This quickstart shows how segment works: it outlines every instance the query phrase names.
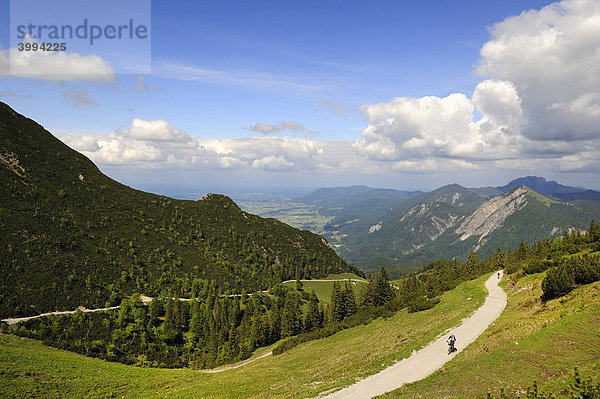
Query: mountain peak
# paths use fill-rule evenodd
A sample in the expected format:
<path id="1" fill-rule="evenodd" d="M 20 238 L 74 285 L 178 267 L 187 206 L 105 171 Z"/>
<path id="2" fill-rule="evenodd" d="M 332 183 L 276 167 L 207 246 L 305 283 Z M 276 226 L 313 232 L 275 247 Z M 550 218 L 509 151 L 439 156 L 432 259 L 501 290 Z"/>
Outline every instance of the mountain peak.
<path id="1" fill-rule="evenodd" d="M 513 180 L 506 185 L 496 187 L 503 192 L 518 186 L 523 185 L 539 193 L 546 195 L 550 195 L 566 193 L 576 193 L 584 191 L 583 189 L 562 185 L 553 180 L 546 180 L 545 178 L 536 176 L 528 176 L 519 178 Z"/>

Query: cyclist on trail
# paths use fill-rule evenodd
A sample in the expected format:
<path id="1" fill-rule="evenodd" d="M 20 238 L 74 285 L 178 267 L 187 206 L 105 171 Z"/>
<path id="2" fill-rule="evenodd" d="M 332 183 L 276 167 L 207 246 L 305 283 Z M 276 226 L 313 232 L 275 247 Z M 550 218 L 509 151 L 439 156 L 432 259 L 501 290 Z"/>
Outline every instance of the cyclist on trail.
<path id="1" fill-rule="evenodd" d="M 451 334 L 448 339 L 447 342 L 449 346 L 448 353 L 449 354 L 450 354 L 456 350 L 455 346 L 456 338 L 454 335 L 455 334 Z"/>

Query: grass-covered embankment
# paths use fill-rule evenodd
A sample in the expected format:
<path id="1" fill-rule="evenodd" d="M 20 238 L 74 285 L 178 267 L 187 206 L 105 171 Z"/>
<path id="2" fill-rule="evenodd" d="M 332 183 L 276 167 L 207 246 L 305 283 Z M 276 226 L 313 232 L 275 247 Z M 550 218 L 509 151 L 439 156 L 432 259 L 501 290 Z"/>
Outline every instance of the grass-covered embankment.
<path id="1" fill-rule="evenodd" d="M 207 374 L 191 369 L 171 370 L 139 368 L 88 358 L 75 354 L 46 347 L 41 342 L 0 334 L 0 391 L 4 397 L 97 397 L 116 396 L 154 398 L 170 397 L 239 398 L 243 397 L 280 398 L 315 396 L 323 391 L 349 384 L 357 378 L 373 374 L 425 345 L 447 329 L 458 324 L 484 302 L 486 294 L 482 286 L 489 275 L 459 285 L 456 289 L 443 294 L 441 302 L 432 309 L 410 314 L 404 309 L 387 320 L 379 319 L 369 324 L 342 331 L 330 337 L 302 344 L 278 356 L 264 358 L 239 368 L 215 374 Z"/>
<path id="2" fill-rule="evenodd" d="M 598 376 L 600 372 L 600 289 L 600 283 L 585 285 L 558 299 L 541 302 L 541 282 L 545 273 L 526 276 L 518 280 L 514 286 L 509 282 L 507 289 L 509 297 L 508 305 L 504 312 L 482 336 L 443 368 L 426 379 L 405 386 L 382 397 L 389 398 L 439 397 L 458 398 L 486 398 L 488 390 L 498 398 L 501 386 L 509 395 L 524 395 L 526 388 L 536 380 L 541 389 L 555 394 L 569 396 L 565 389 L 572 378 L 574 366 L 578 366 L 582 376 Z"/>

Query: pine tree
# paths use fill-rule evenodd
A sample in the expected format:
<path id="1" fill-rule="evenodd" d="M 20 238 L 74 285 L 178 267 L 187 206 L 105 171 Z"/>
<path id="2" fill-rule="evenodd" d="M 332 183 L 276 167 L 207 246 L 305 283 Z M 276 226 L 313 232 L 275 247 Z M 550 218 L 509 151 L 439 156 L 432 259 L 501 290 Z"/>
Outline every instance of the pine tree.
<path id="1" fill-rule="evenodd" d="M 286 297 L 286 299 L 282 314 L 281 323 L 281 337 L 286 337 L 293 336 L 301 332 L 302 328 L 302 312 L 300 306 L 300 298 L 296 293 L 290 292 Z"/>
<path id="2" fill-rule="evenodd" d="M 516 254 L 516 257 L 518 261 L 523 261 L 527 259 L 527 257 L 529 249 L 527 243 L 523 240 L 520 244 Z"/>
<path id="3" fill-rule="evenodd" d="M 163 311 L 162 306 L 162 302 L 157 299 L 158 298 L 153 298 L 149 305 L 149 312 L 150 322 L 155 326 L 159 324 L 159 317 L 162 315 Z"/>
<path id="4" fill-rule="evenodd" d="M 600 225 L 599 225 L 593 220 L 590 221 L 590 226 L 588 230 L 588 232 L 589 242 L 594 243 L 600 241 Z"/>
<path id="5" fill-rule="evenodd" d="M 323 327 L 326 323 L 327 322 L 325 318 L 325 311 L 322 303 L 320 303 L 319 308 L 319 322 L 318 326 L 319 328 Z"/>
<path id="6" fill-rule="evenodd" d="M 189 330 L 192 335 L 195 339 L 199 339 L 202 333 L 202 317 L 200 313 L 200 304 L 197 299 L 193 299 L 191 307 L 191 317 L 189 326 Z"/>
<path id="7" fill-rule="evenodd" d="M 346 311 L 345 317 L 352 315 L 357 312 L 357 307 L 355 294 L 354 294 L 351 283 L 349 281 L 346 283 L 346 287 L 343 294 L 344 294 L 345 309 Z"/>
<path id="8" fill-rule="evenodd" d="M 338 282 L 333 282 L 333 288 L 331 298 L 331 318 L 333 322 L 338 322 L 344 319 L 346 315 L 346 306 L 344 294 L 341 290 Z"/>
<path id="9" fill-rule="evenodd" d="M 367 306 L 380 306 L 394 298 L 395 294 L 394 290 L 389 283 L 389 279 L 386 271 L 383 267 L 377 271 L 375 276 L 370 279 L 363 297 L 363 304 Z"/>
<path id="10" fill-rule="evenodd" d="M 505 258 L 504 254 L 501 249 L 499 245 L 497 249 L 492 258 L 492 263 L 494 271 L 495 270 L 501 270 L 505 268 Z"/>
<path id="11" fill-rule="evenodd" d="M 480 262 L 476 254 L 473 250 L 471 250 L 465 265 L 466 273 L 469 278 L 474 277 L 477 275 L 480 269 Z"/>
<path id="12" fill-rule="evenodd" d="M 319 328 L 320 322 L 319 301 L 313 289 L 309 297 L 308 305 L 308 309 L 304 325 L 305 331 L 309 332 L 315 330 L 313 329 Z"/>
<path id="13" fill-rule="evenodd" d="M 174 306 L 173 301 L 170 297 L 166 299 L 165 310 L 165 318 L 163 326 L 163 329 L 165 333 L 175 331 L 174 309 L 173 308 Z"/>
<path id="14" fill-rule="evenodd" d="M 281 315 L 279 307 L 277 303 L 275 302 L 271 310 L 270 317 L 269 322 L 270 320 L 270 341 L 275 342 L 279 340 L 281 336 Z"/>

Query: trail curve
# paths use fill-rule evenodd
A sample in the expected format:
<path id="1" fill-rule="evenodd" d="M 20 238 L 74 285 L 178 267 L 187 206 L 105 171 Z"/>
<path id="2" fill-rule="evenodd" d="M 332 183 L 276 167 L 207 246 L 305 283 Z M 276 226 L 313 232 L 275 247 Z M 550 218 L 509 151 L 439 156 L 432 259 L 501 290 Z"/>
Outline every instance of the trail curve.
<path id="1" fill-rule="evenodd" d="M 485 302 L 473 315 L 463 321 L 458 327 L 451 329 L 451 333 L 457 337 L 457 351 L 450 355 L 447 354 L 447 335 L 441 336 L 408 358 L 404 359 L 374 375 L 368 377 L 354 384 L 326 396 L 327 399 L 349 398 L 358 399 L 374 397 L 396 389 L 407 383 L 414 382 L 425 378 L 440 368 L 480 336 L 500 315 L 506 306 L 507 300 L 507 295 L 498 284 L 504 272 L 500 271 L 495 273 L 486 281 L 485 286 L 488 292 Z"/>

